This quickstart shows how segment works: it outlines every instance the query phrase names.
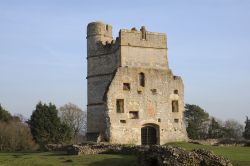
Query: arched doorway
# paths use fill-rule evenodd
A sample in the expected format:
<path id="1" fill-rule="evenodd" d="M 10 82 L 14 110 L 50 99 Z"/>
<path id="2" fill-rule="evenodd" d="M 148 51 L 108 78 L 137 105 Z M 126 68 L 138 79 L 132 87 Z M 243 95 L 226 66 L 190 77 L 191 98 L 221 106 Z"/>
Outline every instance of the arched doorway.
<path id="1" fill-rule="evenodd" d="M 158 144 L 159 140 L 158 142 L 158 136 L 159 130 L 158 132 L 159 127 L 158 126 L 147 124 L 149 125 L 144 125 L 141 129 L 141 144 L 144 145 L 153 145 Z"/>

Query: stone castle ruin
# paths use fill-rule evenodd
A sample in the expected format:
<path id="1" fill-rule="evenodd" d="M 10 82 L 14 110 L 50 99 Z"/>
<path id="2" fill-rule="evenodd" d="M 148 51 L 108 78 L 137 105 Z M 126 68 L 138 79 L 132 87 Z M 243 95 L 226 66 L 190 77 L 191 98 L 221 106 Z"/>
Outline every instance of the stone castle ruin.
<path id="1" fill-rule="evenodd" d="M 167 50 L 167 39 L 166 34 L 162 33 L 148 32 L 143 25 L 140 30 L 133 28 L 131 30 L 121 29 L 118 37 L 114 40 L 112 36 L 112 26 L 99 22 L 93 22 L 88 24 L 87 29 L 87 58 L 88 70 L 87 74 L 88 90 L 87 121 L 87 139 L 90 141 L 104 140 L 116 144 L 134 144 L 138 145 L 155 144 L 163 144 L 174 141 L 183 141 L 187 140 L 186 130 L 183 118 L 184 104 L 184 86 L 181 77 L 173 75 L 168 65 Z"/>

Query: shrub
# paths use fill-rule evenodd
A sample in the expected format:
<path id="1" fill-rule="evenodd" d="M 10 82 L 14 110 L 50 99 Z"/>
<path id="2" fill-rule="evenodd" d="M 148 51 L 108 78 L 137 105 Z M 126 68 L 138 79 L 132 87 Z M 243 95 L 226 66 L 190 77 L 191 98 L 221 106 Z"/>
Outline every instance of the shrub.
<path id="1" fill-rule="evenodd" d="M 0 151 L 32 151 L 37 149 L 38 147 L 33 140 L 30 130 L 27 124 L 19 121 L 10 120 L 12 121 L 4 122 L 0 122 Z"/>

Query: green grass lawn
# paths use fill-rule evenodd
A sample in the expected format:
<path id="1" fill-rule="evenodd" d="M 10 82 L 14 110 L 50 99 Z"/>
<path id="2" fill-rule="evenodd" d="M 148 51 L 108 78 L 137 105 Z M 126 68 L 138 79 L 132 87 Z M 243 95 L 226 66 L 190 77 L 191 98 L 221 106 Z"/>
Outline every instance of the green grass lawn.
<path id="1" fill-rule="evenodd" d="M 0 153 L 0 166 L 135 166 L 136 164 L 136 157 L 131 155 L 113 155 L 109 154 L 91 155 L 82 156 L 68 155 L 57 153 L 45 152 L 43 153 Z"/>
<path id="2" fill-rule="evenodd" d="M 234 166 L 250 166 L 250 147 L 229 146 L 217 146 L 203 145 L 188 143 L 180 142 L 182 143 L 171 143 L 167 144 L 170 145 L 185 148 L 183 149 L 190 150 L 200 148 L 207 149 L 213 151 L 215 154 L 223 156 L 227 158 L 231 161 Z"/>
<path id="3" fill-rule="evenodd" d="M 132 155 L 103 154 L 95 155 L 78 156 L 72 155 L 68 155 L 61 153 L 44 152 L 42 153 L 0 153 L 0 166 L 67 166 L 109 166 L 136 166 L 136 156 Z M 250 147 L 236 147 L 232 146 L 228 147 L 214 146 L 193 144 L 189 143 L 169 143 L 168 145 L 176 146 L 181 147 L 187 150 L 191 150 L 197 148 L 201 148 L 211 150 L 216 154 L 221 155 L 227 158 L 232 161 L 235 166 L 250 166 Z"/>

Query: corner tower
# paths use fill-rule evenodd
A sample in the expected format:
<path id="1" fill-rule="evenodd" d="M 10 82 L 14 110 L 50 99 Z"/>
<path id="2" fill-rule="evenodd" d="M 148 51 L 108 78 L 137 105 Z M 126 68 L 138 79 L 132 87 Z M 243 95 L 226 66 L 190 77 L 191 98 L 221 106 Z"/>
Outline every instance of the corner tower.
<path id="1" fill-rule="evenodd" d="M 118 56 L 116 52 L 118 52 L 115 42 L 112 37 L 112 26 L 110 25 L 99 22 L 93 22 L 88 24 L 87 29 L 87 81 L 88 85 L 87 92 L 88 90 L 87 113 L 87 140 L 95 141 L 100 133 L 103 133 L 105 129 L 105 117 L 104 119 L 105 104 L 103 100 L 104 94 L 109 84 L 112 79 L 112 75 L 117 67 L 118 60 L 117 59 Z"/>
<path id="2" fill-rule="evenodd" d="M 94 55 L 92 54 L 96 54 L 95 51 L 98 51 L 97 43 L 99 42 L 103 43 L 103 44 L 107 42 L 109 43 L 113 40 L 112 33 L 112 26 L 110 25 L 99 22 L 91 22 L 93 23 L 89 23 L 87 27 L 87 45 L 88 57 Z"/>

